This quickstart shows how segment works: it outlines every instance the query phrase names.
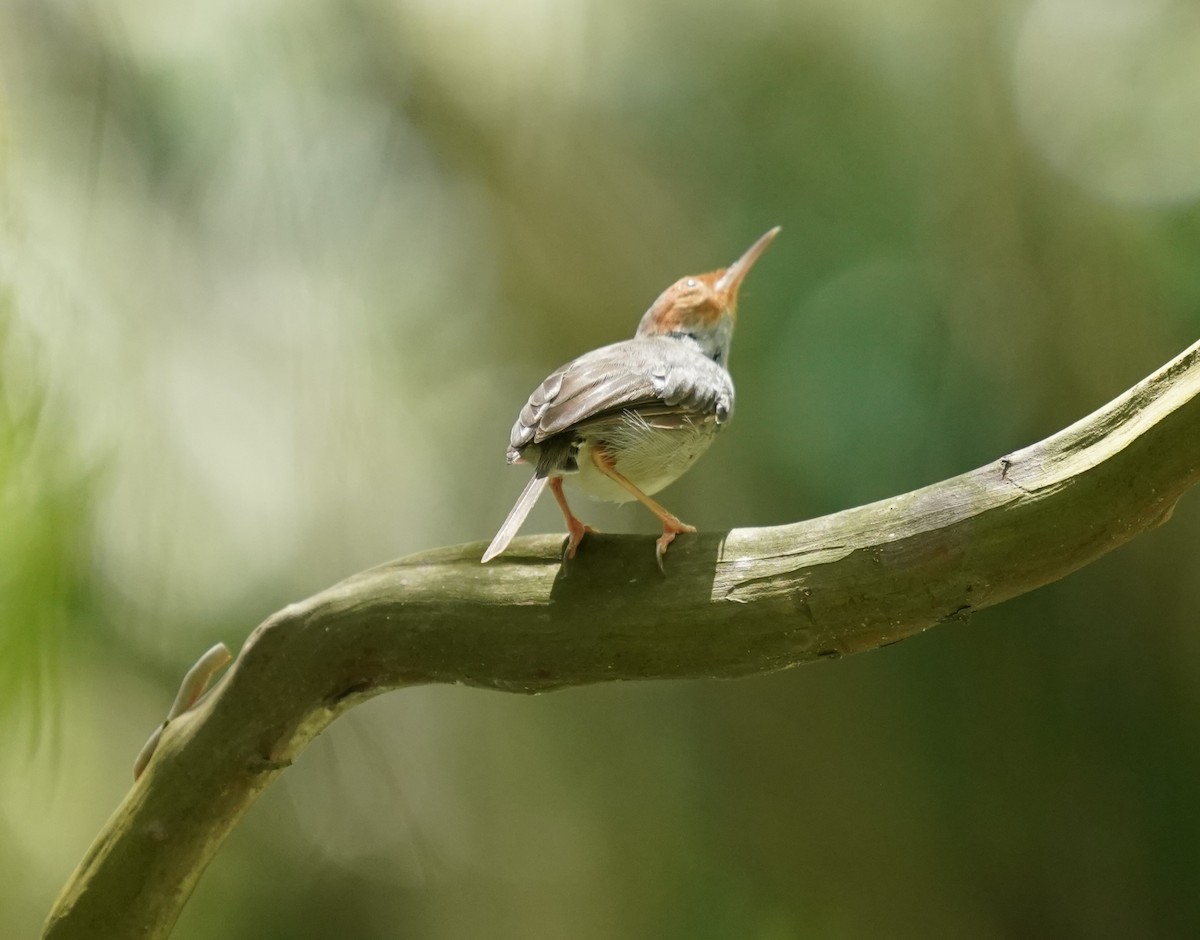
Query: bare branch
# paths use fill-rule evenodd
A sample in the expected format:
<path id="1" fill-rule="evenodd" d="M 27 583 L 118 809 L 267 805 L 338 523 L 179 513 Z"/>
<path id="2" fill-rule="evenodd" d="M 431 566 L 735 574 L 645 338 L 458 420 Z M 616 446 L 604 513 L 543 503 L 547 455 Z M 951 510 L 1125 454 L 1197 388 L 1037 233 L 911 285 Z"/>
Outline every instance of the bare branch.
<path id="1" fill-rule="evenodd" d="M 167 724 L 153 759 L 68 882 L 48 919 L 46 937 L 165 938 L 208 861 L 250 803 L 312 738 L 348 707 L 382 691 L 423 683 L 454 682 L 509 691 L 532 692 L 618 679 L 742 676 L 879 647 L 1052 582 L 1166 520 L 1179 497 L 1200 478 L 1200 342 L 1109 405 L 1052 437 L 969 473 L 905 495 L 800 524 L 680 538 L 672 548 L 665 579 L 656 571 L 650 538 L 591 536 L 565 571 L 560 565 L 561 539 L 549 536 L 521 539 L 494 565 L 479 565 L 480 544 L 431 551 L 367 571 L 272 616 L 251 634 L 233 667 L 199 705 Z"/>

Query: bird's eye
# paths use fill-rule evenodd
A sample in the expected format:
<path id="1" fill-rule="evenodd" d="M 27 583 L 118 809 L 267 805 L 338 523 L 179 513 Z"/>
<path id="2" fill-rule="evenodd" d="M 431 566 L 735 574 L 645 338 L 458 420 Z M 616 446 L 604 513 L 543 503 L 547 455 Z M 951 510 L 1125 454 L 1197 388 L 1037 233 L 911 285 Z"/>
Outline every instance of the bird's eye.
<path id="1" fill-rule="evenodd" d="M 685 282 L 685 286 L 689 288 L 695 288 L 697 285 L 697 281 L 693 278 L 688 278 Z"/>

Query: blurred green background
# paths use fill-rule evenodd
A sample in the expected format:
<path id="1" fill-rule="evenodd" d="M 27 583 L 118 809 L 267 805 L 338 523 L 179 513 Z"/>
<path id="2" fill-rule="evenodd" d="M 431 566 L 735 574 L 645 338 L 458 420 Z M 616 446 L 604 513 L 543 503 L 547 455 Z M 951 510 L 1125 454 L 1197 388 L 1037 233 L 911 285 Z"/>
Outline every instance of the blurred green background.
<path id="1" fill-rule="evenodd" d="M 635 0 L 162 0 L 4 0 L 0 12 L 0 916 L 6 937 L 34 935 L 59 888 L 130 783 L 129 765 L 192 661 L 216 639 L 236 648 L 264 616 L 361 568 L 435 545 L 490 539 L 526 478 L 502 460 L 509 427 L 529 390 L 559 362 L 631 334 L 643 309 L 674 278 L 725 265 L 771 224 L 785 229 L 744 289 L 732 368 L 739 392 L 737 419 L 705 459 L 662 498 L 681 517 L 706 529 L 794 522 L 968 471 L 1084 416 L 1200 336 L 1200 7 L 1170 0 L 639 2 Z M 878 653 L 752 680 L 593 687 L 529 699 L 450 687 L 385 695 L 338 722 L 264 795 L 212 864 L 178 927 L 177 938 L 539 938 L 1180 937 L 1200 934 L 1200 499 L 1187 498 L 1170 523 L 1055 586 Z M 608 530 L 654 531 L 647 512 L 579 503 L 584 518 Z M 562 530 L 549 499 L 525 531 Z"/>

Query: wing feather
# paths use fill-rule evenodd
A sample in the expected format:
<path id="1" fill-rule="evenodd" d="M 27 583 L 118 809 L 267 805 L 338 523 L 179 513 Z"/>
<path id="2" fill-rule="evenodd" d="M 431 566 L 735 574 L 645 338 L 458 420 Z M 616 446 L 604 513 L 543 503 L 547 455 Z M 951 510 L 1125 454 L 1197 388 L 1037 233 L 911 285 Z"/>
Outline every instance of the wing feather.
<path id="1" fill-rule="evenodd" d="M 511 432 L 509 460 L 518 459 L 522 449 L 565 431 L 626 410 L 643 411 L 667 417 L 677 414 L 711 414 L 719 423 L 728 419 L 733 407 L 733 387 L 728 372 L 685 341 L 670 337 L 654 337 L 620 342 L 593 351 L 556 370 L 532 393 Z"/>

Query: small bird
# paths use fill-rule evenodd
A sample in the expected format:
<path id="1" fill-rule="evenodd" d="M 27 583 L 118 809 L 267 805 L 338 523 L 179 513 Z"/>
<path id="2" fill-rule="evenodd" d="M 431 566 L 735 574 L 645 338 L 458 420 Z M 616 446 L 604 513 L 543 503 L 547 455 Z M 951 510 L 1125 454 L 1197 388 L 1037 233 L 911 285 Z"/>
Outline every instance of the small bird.
<path id="1" fill-rule="evenodd" d="M 569 475 L 589 496 L 615 502 L 641 501 L 663 524 L 663 533 L 656 543 L 656 562 L 663 571 L 663 555 L 677 534 L 696 532 L 650 497 L 677 479 L 704 453 L 733 413 L 734 389 L 727 365 L 740 284 L 780 230 L 778 226 L 763 234 L 731 267 L 680 279 L 664 291 L 643 315 L 634 338 L 596 349 L 555 370 L 533 391 L 511 431 L 507 462 L 533 464 L 533 476 L 482 557 L 483 564 L 503 552 L 548 484 L 565 516 L 568 533 L 565 558 L 573 558 L 585 534 L 595 531 L 573 515 L 563 492 L 563 479 Z"/>

